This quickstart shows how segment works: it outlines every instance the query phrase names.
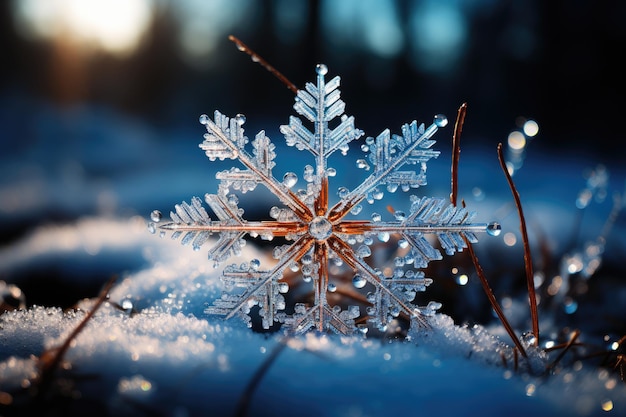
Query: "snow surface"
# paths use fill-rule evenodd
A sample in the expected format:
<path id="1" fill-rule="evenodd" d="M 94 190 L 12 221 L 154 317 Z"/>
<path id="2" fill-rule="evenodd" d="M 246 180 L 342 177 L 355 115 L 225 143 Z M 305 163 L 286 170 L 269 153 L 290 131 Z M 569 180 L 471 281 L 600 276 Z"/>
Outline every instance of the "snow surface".
<path id="1" fill-rule="evenodd" d="M 87 218 L 63 227 L 44 227 L 0 253 L 1 264 L 10 269 L 26 263 L 49 263 L 61 253 L 72 254 L 67 259 L 106 257 L 101 262 L 125 251 L 144 258 L 145 267 L 124 275 L 110 293 L 110 303 L 105 303 L 72 345 L 64 359 L 72 368 L 61 373 L 73 376 L 82 401 L 93 398 L 109 415 L 137 415 L 142 413 L 177 416 L 196 415 L 233 415 L 247 384 L 261 364 L 282 341 L 282 335 L 253 333 L 239 321 L 203 316 L 205 302 L 216 298 L 220 288 L 219 271 L 210 267 L 202 251 L 195 252 L 172 241 L 148 234 L 142 218 L 120 219 Z M 503 367 L 499 351 L 507 346 L 483 327 L 456 326 L 449 317 L 440 314 L 434 318 L 434 329 L 405 342 L 311 334 L 286 341 L 287 345 L 258 385 L 249 405 L 248 415 L 375 416 L 403 414 L 462 415 L 603 415 L 601 404 L 610 398 L 616 415 L 626 410 L 626 388 L 602 371 L 587 367 L 544 378 Z M 43 350 L 58 347 L 94 303 L 85 299 L 76 311 L 63 312 L 59 307 L 33 307 L 0 315 L 0 391 L 17 392 L 36 371 L 36 358 Z M 113 307 L 112 303 L 125 304 L 130 300 L 138 313 L 133 315 Z M 248 246 L 241 260 L 263 257 L 256 249 Z M 534 361 L 546 363 L 538 354 Z"/>

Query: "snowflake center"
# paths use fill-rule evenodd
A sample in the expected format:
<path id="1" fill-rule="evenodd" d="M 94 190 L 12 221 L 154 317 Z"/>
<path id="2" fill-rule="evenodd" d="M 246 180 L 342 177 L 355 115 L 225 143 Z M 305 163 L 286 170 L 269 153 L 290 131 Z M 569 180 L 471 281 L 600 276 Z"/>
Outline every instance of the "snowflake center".
<path id="1" fill-rule="evenodd" d="M 332 235 L 333 231 L 332 225 L 329 220 L 322 216 L 318 216 L 313 219 L 309 224 L 309 232 L 312 237 L 319 241 L 325 240 Z"/>

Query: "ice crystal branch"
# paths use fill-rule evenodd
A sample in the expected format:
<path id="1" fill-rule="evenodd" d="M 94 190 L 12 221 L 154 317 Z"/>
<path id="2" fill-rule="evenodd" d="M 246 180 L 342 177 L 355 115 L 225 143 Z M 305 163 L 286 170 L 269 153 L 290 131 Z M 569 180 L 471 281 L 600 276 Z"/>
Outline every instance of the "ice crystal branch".
<path id="1" fill-rule="evenodd" d="M 307 187 L 292 191 L 298 180 L 297 174 L 288 171 L 279 180 L 274 173 L 275 146 L 262 130 L 250 144 L 244 133 L 245 116 L 240 115 L 230 118 L 216 111 L 213 119 L 203 114 L 199 120 L 207 129 L 200 147 L 210 160 L 236 159 L 241 166 L 217 173 L 216 178 L 220 181 L 217 194 L 207 194 L 204 199 L 217 219 L 211 218 L 197 197 L 176 206 L 170 215 L 171 221 L 157 227 L 198 250 L 214 234 L 219 237 L 209 250 L 208 256 L 216 265 L 239 254 L 247 239 L 259 237 L 268 241 L 280 236 L 287 243 L 276 246 L 273 252 L 276 263 L 264 268 L 258 260 L 225 266 L 222 277 L 226 292 L 207 309 L 206 313 L 230 317 L 239 316 L 251 327 L 251 309 L 258 307 L 263 328 L 267 329 L 278 323 L 295 335 L 311 330 L 349 334 L 368 328 L 361 323 L 366 322 L 384 331 L 391 321 L 402 315 L 416 327 L 428 327 L 428 319 L 441 305 L 433 301 L 424 307 L 414 304 L 416 293 L 425 290 L 432 282 L 420 269 L 443 256 L 427 235 L 436 237 L 441 248 L 450 256 L 477 241 L 476 233 L 496 231 L 497 224 L 473 223 L 474 213 L 438 198 L 411 196 L 408 211 L 396 211 L 392 220 L 383 220 L 381 215 L 374 213 L 370 219 L 357 220 L 346 218 L 361 212 L 363 200 L 372 205 L 382 199 L 385 192 L 407 191 L 426 185 L 426 165 L 429 160 L 438 156 L 439 152 L 431 149 L 435 141 L 431 139 L 438 129 L 447 125 L 446 117 L 438 114 L 428 127 L 415 121 L 402 126 L 400 135 L 392 134 L 387 128 L 375 138 L 368 136 L 361 148 L 368 155 L 356 161 L 357 166 L 370 174 L 352 190 L 339 187 L 339 201 L 330 206 L 329 180 L 336 175 L 336 170 L 328 165 L 328 158 L 337 151 L 347 156 L 350 143 L 364 134 L 354 126 L 354 118 L 345 114 L 345 104 L 340 97 L 340 77 L 335 77 L 326 83 L 327 66 L 318 65 L 316 83 L 307 83 L 304 89 L 297 91 L 294 107 L 299 116 L 290 117 L 289 124 L 279 127 L 287 145 L 310 154 L 314 165 L 305 165 L 303 177 Z M 282 205 L 272 207 L 269 214 L 274 220 L 248 221 L 239 205 L 237 194 L 252 191 L 260 184 L 275 195 Z M 388 242 L 391 235 L 396 236 L 401 256 L 396 256 L 392 272 L 386 273 L 367 262 L 374 241 Z M 364 309 L 357 305 L 342 305 L 329 295 L 337 291 L 337 270 L 342 268 L 351 273 L 354 290 L 365 292 L 367 304 Z M 288 306 L 285 297 L 290 289 L 284 273 L 288 270 L 299 273 L 304 284 L 312 286 L 313 301 Z M 161 219 L 160 212 L 154 212 L 150 227 L 153 232 Z"/>

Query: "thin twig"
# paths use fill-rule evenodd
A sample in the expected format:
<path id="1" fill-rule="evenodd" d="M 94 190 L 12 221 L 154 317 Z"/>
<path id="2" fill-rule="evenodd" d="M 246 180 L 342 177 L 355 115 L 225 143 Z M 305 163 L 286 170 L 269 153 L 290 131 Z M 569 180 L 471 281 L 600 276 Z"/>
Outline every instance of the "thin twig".
<path id="1" fill-rule="evenodd" d="M 257 63 L 260 65 L 282 82 L 285 86 L 295 94 L 297 94 L 298 90 L 299 89 L 280 72 L 259 55 L 248 47 L 248 46 L 239 39 L 233 35 L 229 35 L 228 38 L 231 41 L 237 46 L 238 50 L 245 53 L 251 57 L 252 61 Z"/>
<path id="2" fill-rule="evenodd" d="M 526 351 L 518 338 L 503 312 L 485 276 L 481 266 L 471 244 L 467 238 L 468 237 L 463 236 L 468 249 L 468 251 L 474 265 L 477 274 L 482 285 L 484 291 L 487 296 L 492 307 L 515 345 L 520 351 L 525 358 L 527 358 Z"/>
<path id="3" fill-rule="evenodd" d="M 533 332 L 535 339 L 534 343 L 537 347 L 539 342 L 539 325 L 537 303 L 534 281 L 533 265 L 530 248 L 525 218 L 523 212 L 520 197 L 510 174 L 507 168 L 503 154 L 502 147 L 502 143 L 499 143 L 497 149 L 499 162 L 505 175 L 513 196 L 517 209 L 520 220 L 520 229 L 522 236 L 524 251 L 524 258 L 527 286 L 529 297 L 529 301 Z"/>
<path id="4" fill-rule="evenodd" d="M 116 276 L 109 280 L 100 293 L 96 301 L 91 310 L 81 321 L 67 337 L 62 345 L 53 351 L 55 352 L 47 351 L 42 354 L 39 361 L 41 369 L 40 375 L 37 381 L 37 386 L 39 387 L 38 396 L 43 393 L 52 380 L 52 376 L 60 364 L 65 354 L 71 345 L 72 341 L 76 338 L 85 327 L 101 306 L 106 300 L 109 292 L 116 281 Z"/>
<path id="5" fill-rule="evenodd" d="M 460 140 L 463 126 L 467 109 L 467 103 L 464 102 L 458 109 L 453 136 L 452 164 L 451 169 L 451 188 L 450 201 L 456 207 L 458 191 L 458 168 L 460 156 Z"/>
<path id="6" fill-rule="evenodd" d="M 556 366 L 564 356 L 574 345 L 580 334 L 580 330 L 576 329 L 571 335 L 569 340 L 563 349 L 559 353 L 559 354 L 552 363 L 547 366 L 545 370 L 550 371 L 556 367 Z"/>
<path id="7" fill-rule="evenodd" d="M 258 385 L 271 366 L 276 360 L 280 354 L 287 346 L 287 338 L 282 338 L 274 348 L 254 374 L 245 389 L 239 400 L 236 411 L 234 415 L 236 417 L 241 417 L 246 416 L 253 395 Z"/>

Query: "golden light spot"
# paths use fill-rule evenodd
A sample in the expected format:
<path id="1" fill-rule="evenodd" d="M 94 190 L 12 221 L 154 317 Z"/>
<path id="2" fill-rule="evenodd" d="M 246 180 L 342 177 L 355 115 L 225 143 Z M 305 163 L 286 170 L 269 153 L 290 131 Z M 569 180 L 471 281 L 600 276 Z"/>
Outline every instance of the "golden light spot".
<path id="1" fill-rule="evenodd" d="M 605 400 L 604 400 L 601 405 L 602 410 L 607 411 L 607 412 L 613 410 L 613 402 L 609 399 Z"/>

